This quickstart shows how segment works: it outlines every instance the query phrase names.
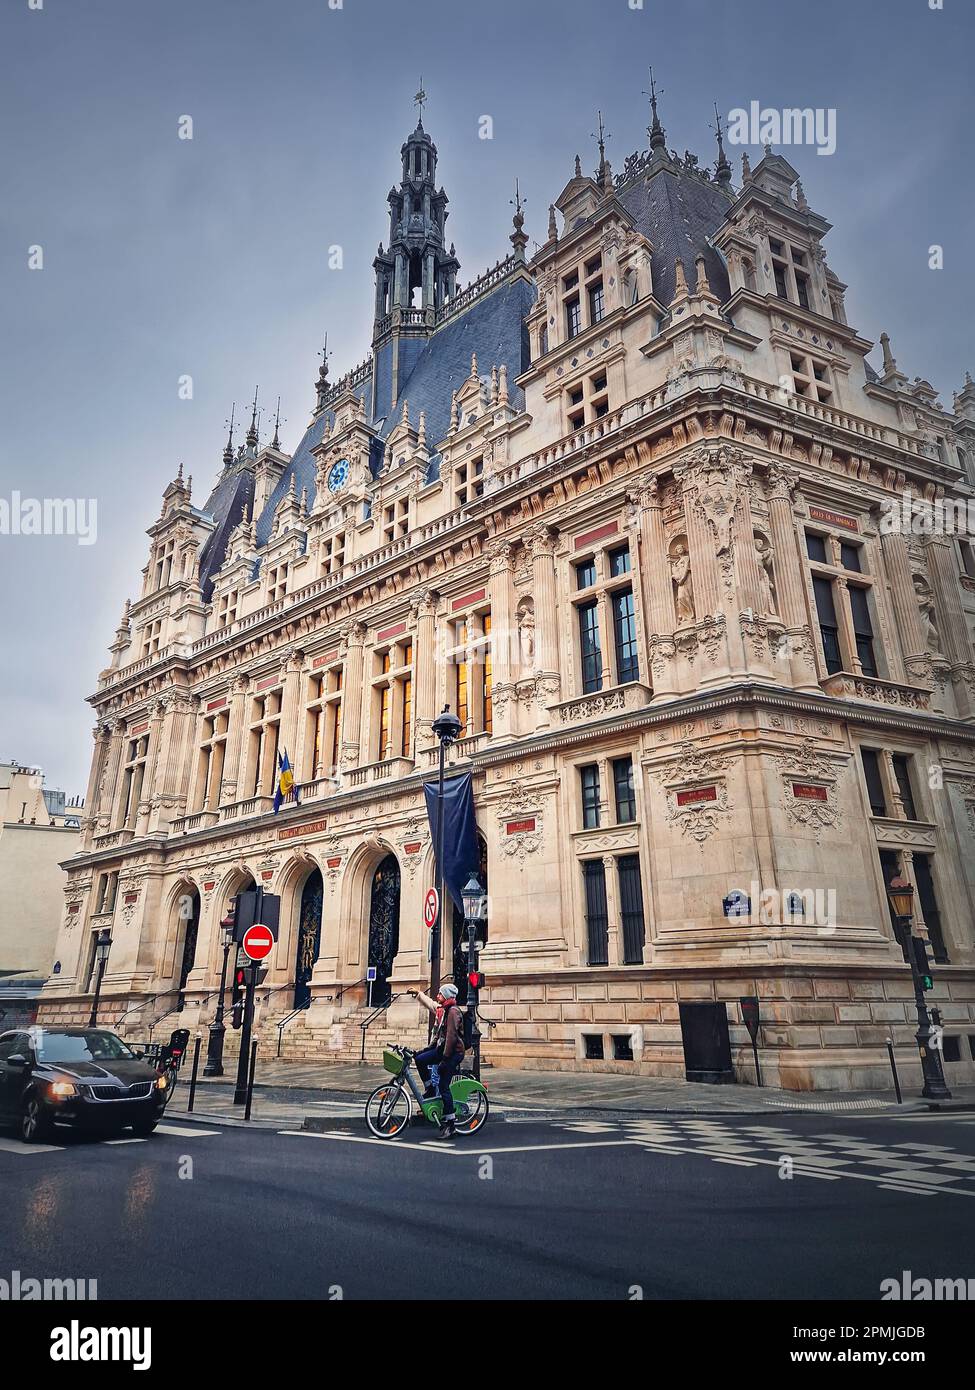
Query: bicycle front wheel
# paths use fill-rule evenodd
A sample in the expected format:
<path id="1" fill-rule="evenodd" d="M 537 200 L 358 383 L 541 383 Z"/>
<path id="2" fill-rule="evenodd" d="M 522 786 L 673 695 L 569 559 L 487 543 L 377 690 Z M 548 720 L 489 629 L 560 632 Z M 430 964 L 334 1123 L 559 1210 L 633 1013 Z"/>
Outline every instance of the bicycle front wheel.
<path id="1" fill-rule="evenodd" d="M 405 1132 L 411 1121 L 413 1108 L 411 1095 L 405 1086 L 394 1083 L 380 1085 L 370 1096 L 365 1106 L 365 1117 L 368 1128 L 375 1136 L 385 1139 L 395 1139 Z"/>

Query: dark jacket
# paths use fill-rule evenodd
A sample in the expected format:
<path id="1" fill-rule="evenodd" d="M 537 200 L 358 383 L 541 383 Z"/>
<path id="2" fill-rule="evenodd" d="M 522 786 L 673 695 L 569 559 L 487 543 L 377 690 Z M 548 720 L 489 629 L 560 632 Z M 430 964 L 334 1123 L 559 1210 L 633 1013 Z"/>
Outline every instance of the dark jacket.
<path id="1" fill-rule="evenodd" d="M 456 1004 L 452 1004 L 445 1010 L 440 1032 L 443 1060 L 461 1059 L 465 1055 L 463 1016 L 460 1009 Z"/>

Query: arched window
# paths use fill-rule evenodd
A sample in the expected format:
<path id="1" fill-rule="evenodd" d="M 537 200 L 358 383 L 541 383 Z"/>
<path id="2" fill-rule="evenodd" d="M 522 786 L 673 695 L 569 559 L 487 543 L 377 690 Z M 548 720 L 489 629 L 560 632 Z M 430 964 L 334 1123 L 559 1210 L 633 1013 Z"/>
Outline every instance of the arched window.
<path id="1" fill-rule="evenodd" d="M 398 863 L 394 855 L 388 854 L 375 870 L 371 889 L 368 964 L 377 968 L 377 975 L 371 998 L 374 1006 L 388 1002 L 392 992 L 388 980 L 392 970 L 399 943 L 400 872 Z"/>
<path id="2" fill-rule="evenodd" d="M 314 965 L 318 957 L 320 947 L 323 904 L 323 881 L 320 869 L 314 868 L 308 876 L 303 886 L 298 915 L 295 968 L 295 984 L 294 1007 L 299 1009 L 309 1003 L 311 998 L 311 982 Z"/>
<path id="3" fill-rule="evenodd" d="M 177 904 L 178 919 L 183 928 L 182 948 L 180 970 L 178 981 L 178 1010 L 182 1010 L 185 1005 L 184 990 L 195 959 L 200 917 L 200 894 L 195 888 L 180 895 Z"/>

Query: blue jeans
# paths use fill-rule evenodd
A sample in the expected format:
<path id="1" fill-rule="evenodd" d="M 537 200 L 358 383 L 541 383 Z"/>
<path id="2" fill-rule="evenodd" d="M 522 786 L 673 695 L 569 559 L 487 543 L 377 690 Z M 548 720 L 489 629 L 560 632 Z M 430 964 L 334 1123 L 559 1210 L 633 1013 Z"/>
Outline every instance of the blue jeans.
<path id="1" fill-rule="evenodd" d="M 450 1084 L 463 1058 L 442 1059 L 439 1046 L 432 1046 L 416 1053 L 414 1058 L 420 1077 L 426 1087 L 430 1083 L 432 1070 L 437 1069 L 436 1087 L 442 1101 L 444 1116 L 453 1115 L 455 1107 L 450 1090 Z"/>

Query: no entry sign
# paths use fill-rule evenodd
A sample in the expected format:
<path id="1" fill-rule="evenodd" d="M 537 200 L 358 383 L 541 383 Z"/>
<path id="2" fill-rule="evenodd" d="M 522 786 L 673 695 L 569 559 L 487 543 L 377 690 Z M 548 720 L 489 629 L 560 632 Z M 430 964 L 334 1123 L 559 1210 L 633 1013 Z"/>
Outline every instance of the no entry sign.
<path id="1" fill-rule="evenodd" d="M 424 902 L 423 914 L 424 924 L 429 928 L 433 927 L 437 919 L 439 907 L 439 894 L 436 888 L 430 888 L 427 892 Z"/>
<path id="2" fill-rule="evenodd" d="M 255 924 L 247 929 L 242 940 L 242 948 L 250 960 L 261 961 L 269 955 L 274 945 L 274 939 L 269 928 L 262 924 Z"/>

